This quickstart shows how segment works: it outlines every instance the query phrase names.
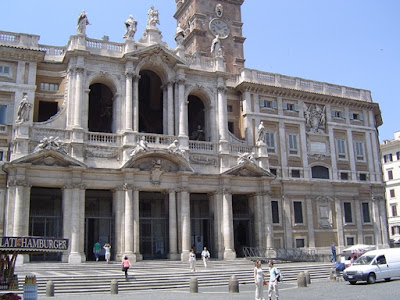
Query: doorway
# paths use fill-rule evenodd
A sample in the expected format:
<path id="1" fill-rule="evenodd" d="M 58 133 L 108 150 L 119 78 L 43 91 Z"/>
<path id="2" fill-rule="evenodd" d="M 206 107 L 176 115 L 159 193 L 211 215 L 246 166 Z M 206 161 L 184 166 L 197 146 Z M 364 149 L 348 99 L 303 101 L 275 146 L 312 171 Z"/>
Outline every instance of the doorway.
<path id="1" fill-rule="evenodd" d="M 249 199 L 247 195 L 232 195 L 233 217 L 234 241 L 234 246 L 237 257 L 244 257 L 243 247 L 253 247 L 254 236 L 253 219 L 253 215 L 251 214 L 250 207 Z"/>

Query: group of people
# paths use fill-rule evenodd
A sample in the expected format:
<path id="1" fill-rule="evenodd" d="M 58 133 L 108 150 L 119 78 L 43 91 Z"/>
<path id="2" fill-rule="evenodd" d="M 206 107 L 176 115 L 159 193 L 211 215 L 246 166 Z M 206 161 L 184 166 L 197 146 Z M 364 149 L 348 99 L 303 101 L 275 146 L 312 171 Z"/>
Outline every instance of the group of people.
<path id="1" fill-rule="evenodd" d="M 196 254 L 194 250 L 194 248 L 193 247 L 190 251 L 189 256 L 189 263 L 191 271 L 194 272 L 196 271 Z M 207 262 L 210 257 L 210 253 L 207 248 L 208 247 L 204 247 L 202 252 L 201 253 L 201 257 L 203 261 L 204 267 L 207 268 Z"/>
<path id="2" fill-rule="evenodd" d="M 94 256 L 96 261 L 99 261 L 99 259 L 101 252 L 101 245 L 99 241 L 98 241 L 94 244 L 93 249 Z M 103 248 L 105 251 L 105 259 L 108 264 L 110 262 L 111 254 L 111 246 L 109 243 L 105 243 L 103 247 Z"/>
<path id="3" fill-rule="evenodd" d="M 269 282 L 266 281 L 264 271 L 261 265 L 262 264 L 260 260 L 257 260 L 255 264 L 254 273 L 254 279 L 256 287 L 255 294 L 255 299 L 260 300 L 264 299 L 263 294 L 263 286 L 268 284 L 268 299 L 272 299 L 274 293 L 277 300 L 279 299 L 278 283 L 280 280 L 278 279 L 282 276 L 280 271 L 274 265 L 273 261 L 269 261 Z"/>

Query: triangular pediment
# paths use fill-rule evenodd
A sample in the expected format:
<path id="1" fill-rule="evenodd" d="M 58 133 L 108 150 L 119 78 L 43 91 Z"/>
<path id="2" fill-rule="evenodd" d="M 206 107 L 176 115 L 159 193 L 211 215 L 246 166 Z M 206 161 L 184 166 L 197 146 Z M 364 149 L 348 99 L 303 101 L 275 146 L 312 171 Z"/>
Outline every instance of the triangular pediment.
<path id="1" fill-rule="evenodd" d="M 87 168 L 87 165 L 68 155 L 52 149 L 47 149 L 35 152 L 28 155 L 12 161 L 10 163 L 11 165 L 28 164 L 32 165 L 54 167 L 52 166 L 63 167 L 76 167 Z"/>
<path id="2" fill-rule="evenodd" d="M 125 55 L 127 57 L 133 57 L 140 58 L 141 61 L 146 60 L 150 62 L 155 64 L 160 63 L 165 63 L 170 66 L 174 66 L 177 64 L 181 64 L 183 65 L 187 63 L 171 51 L 165 47 L 159 44 L 156 44 L 130 52 Z"/>
<path id="3" fill-rule="evenodd" d="M 122 167 L 121 169 L 133 168 L 145 171 L 151 171 L 155 169 L 153 168 L 158 168 L 164 172 L 176 173 L 177 172 L 189 172 L 193 173 L 194 170 L 186 158 L 182 155 L 172 154 L 165 150 L 151 150 L 149 151 L 143 152 L 131 157 Z"/>
<path id="4" fill-rule="evenodd" d="M 245 177 L 268 177 L 275 178 L 275 174 L 274 176 L 270 171 L 260 167 L 255 164 L 251 162 L 245 162 L 237 165 L 231 168 L 223 173 L 225 175 L 229 175 Z"/>

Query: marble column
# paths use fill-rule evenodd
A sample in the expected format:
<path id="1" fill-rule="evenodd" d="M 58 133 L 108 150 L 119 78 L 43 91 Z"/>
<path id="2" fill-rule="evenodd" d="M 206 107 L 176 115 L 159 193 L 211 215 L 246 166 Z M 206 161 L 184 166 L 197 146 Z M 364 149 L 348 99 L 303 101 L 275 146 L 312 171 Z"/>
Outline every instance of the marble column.
<path id="1" fill-rule="evenodd" d="M 255 239 L 255 246 L 258 247 L 263 247 L 264 238 L 263 221 L 263 192 L 260 192 L 253 196 L 254 202 L 254 225 L 255 235 L 254 233 Z"/>
<path id="2" fill-rule="evenodd" d="M 282 197 L 283 213 L 284 224 L 285 236 L 285 245 L 287 249 L 293 248 L 292 223 L 291 205 L 291 201 L 288 197 L 283 195 Z"/>
<path id="3" fill-rule="evenodd" d="M 177 81 L 178 87 L 179 110 L 179 137 L 187 137 L 188 135 L 188 126 L 187 105 L 187 101 L 185 98 L 185 80 L 181 79 Z"/>
<path id="4" fill-rule="evenodd" d="M 222 222 L 222 226 L 224 245 L 224 259 L 227 260 L 236 259 L 236 253 L 234 247 L 234 242 L 233 219 L 232 196 L 230 191 L 226 189 L 223 189 L 222 194 L 222 202 L 223 206 L 222 209 L 222 215 L 223 219 Z"/>
<path id="5" fill-rule="evenodd" d="M 349 153 L 349 157 L 351 172 L 351 178 L 353 181 L 357 181 L 356 165 L 354 149 L 353 140 L 352 130 L 349 127 L 347 130 L 347 137 Z"/>
<path id="6" fill-rule="evenodd" d="M 137 259 L 133 257 L 134 249 L 134 222 L 134 216 L 133 209 L 134 211 L 133 197 L 133 193 L 132 191 L 133 187 L 128 184 L 124 184 L 125 200 L 125 214 L 124 218 L 125 224 L 125 228 L 124 237 L 125 235 L 124 256 L 128 256 L 130 260 L 135 261 Z"/>
<path id="7" fill-rule="evenodd" d="M 132 125 L 133 109 L 133 104 L 132 100 L 133 96 L 133 86 L 132 82 L 133 74 L 132 72 L 126 71 L 125 73 L 126 83 L 126 87 L 125 108 L 125 129 L 129 131 L 133 129 Z"/>
<path id="8" fill-rule="evenodd" d="M 314 222 L 314 215 L 312 199 L 310 197 L 306 197 L 307 220 L 308 230 L 308 247 L 311 249 L 315 249 L 315 238 L 314 231 L 315 233 Z"/>
<path id="9" fill-rule="evenodd" d="M 221 85 L 217 87 L 218 95 L 218 113 L 219 133 L 220 141 L 227 142 L 228 142 L 228 132 L 227 111 L 226 89 L 225 85 Z"/>
<path id="10" fill-rule="evenodd" d="M 62 201 L 63 223 L 63 237 L 69 239 L 70 242 L 71 240 L 71 231 L 72 225 L 71 227 L 72 205 L 72 186 L 66 185 L 64 185 L 62 191 Z M 62 256 L 62 262 L 68 262 L 69 253 L 63 253 Z"/>
<path id="11" fill-rule="evenodd" d="M 140 76 L 138 75 L 133 75 L 132 80 L 133 78 L 133 131 L 138 132 L 139 132 L 139 82 Z"/>
<path id="12" fill-rule="evenodd" d="M 140 253 L 140 226 L 139 205 L 139 190 L 135 187 L 132 192 L 133 194 L 133 251 L 136 257 L 136 260 L 142 260 L 142 256 Z"/>
<path id="13" fill-rule="evenodd" d="M 178 243 L 177 234 L 177 216 L 176 195 L 175 190 L 170 190 L 168 191 L 169 195 L 169 246 L 170 250 L 169 251 L 169 259 L 174 260 L 180 259 L 179 258 L 177 247 Z"/>
<path id="14" fill-rule="evenodd" d="M 173 89 L 173 82 L 168 82 L 167 85 L 167 111 L 168 121 L 167 128 L 168 126 L 167 133 L 169 135 L 174 135 L 174 108 Z"/>
<path id="15" fill-rule="evenodd" d="M 344 237 L 343 218 L 342 202 L 339 198 L 335 198 L 335 208 L 336 214 L 337 234 L 337 246 L 342 249 L 344 249 L 345 244 Z"/>
<path id="16" fill-rule="evenodd" d="M 380 206 L 379 208 L 380 204 L 379 198 L 375 197 L 372 197 L 372 203 L 371 201 L 372 207 L 373 224 L 374 232 L 376 233 L 380 233 L 382 232 L 381 223 Z M 375 241 L 374 241 L 376 245 L 381 245 L 382 243 L 382 239 L 381 234 L 376 234 L 375 237 Z"/>
<path id="17" fill-rule="evenodd" d="M 190 200 L 189 193 L 186 189 L 182 189 L 180 192 L 181 196 L 181 217 L 182 239 L 182 247 L 181 260 L 184 261 L 188 261 L 190 248 L 191 248 L 191 242 L 190 211 Z"/>
<path id="18" fill-rule="evenodd" d="M 263 202 L 264 222 L 264 244 L 263 246 L 267 248 L 273 248 L 274 246 L 274 236 L 272 220 L 271 200 L 271 196 L 266 192 L 265 192 L 261 195 L 263 195 Z"/>
<path id="19" fill-rule="evenodd" d="M 69 264 L 78 264 L 82 263 L 83 259 L 83 250 L 81 253 L 81 241 L 80 243 L 81 233 L 83 237 L 85 231 L 81 232 L 81 221 L 80 219 L 82 215 L 81 208 L 81 185 L 77 184 L 72 186 L 71 221 L 71 234 L 70 247 Z M 83 212 L 83 219 L 84 217 L 84 210 Z"/>
<path id="20" fill-rule="evenodd" d="M 124 244 L 124 230 L 123 232 L 124 224 L 124 193 L 123 186 L 117 186 L 114 191 L 113 198 L 113 211 L 115 228 L 115 232 L 114 245 L 112 245 L 116 261 L 121 261 L 122 259 Z"/>
<path id="21" fill-rule="evenodd" d="M 359 244 L 363 244 L 363 231 L 362 227 L 363 222 L 362 207 L 359 199 L 357 198 L 355 199 L 354 200 L 354 209 L 356 213 L 356 219 L 357 237 L 357 243 Z"/>
<path id="22" fill-rule="evenodd" d="M 79 128 L 83 127 L 82 126 L 81 119 L 82 97 L 82 83 L 84 71 L 84 69 L 79 67 L 75 70 L 76 77 L 75 75 L 75 82 L 76 80 L 75 87 L 75 91 L 74 112 L 74 127 Z"/>

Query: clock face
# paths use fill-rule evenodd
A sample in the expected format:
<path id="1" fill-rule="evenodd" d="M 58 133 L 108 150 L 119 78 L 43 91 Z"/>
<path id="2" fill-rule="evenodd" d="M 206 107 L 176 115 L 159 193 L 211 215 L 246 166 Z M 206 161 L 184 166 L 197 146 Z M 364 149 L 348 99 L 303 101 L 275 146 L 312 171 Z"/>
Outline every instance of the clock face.
<path id="1" fill-rule="evenodd" d="M 212 21 L 211 19 L 209 26 L 210 30 L 215 36 L 218 35 L 220 39 L 221 38 L 223 39 L 229 36 L 230 32 L 230 30 L 227 24 L 223 21 L 219 19 L 213 19 Z"/>

